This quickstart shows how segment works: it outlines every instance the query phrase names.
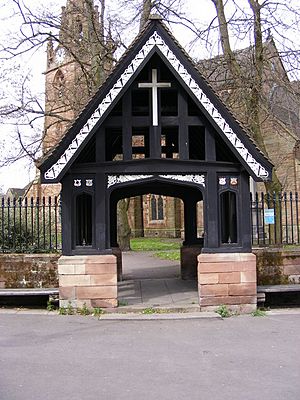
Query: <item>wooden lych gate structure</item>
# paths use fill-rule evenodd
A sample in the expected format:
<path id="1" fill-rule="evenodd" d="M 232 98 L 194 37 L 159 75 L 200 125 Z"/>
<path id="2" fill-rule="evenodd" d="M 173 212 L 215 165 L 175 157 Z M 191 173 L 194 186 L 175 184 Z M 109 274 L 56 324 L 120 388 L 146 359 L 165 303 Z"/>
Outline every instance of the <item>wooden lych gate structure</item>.
<path id="1" fill-rule="evenodd" d="M 117 304 L 116 259 L 113 254 L 118 246 L 117 239 L 117 204 L 120 199 L 152 193 L 180 198 L 184 205 L 184 245 L 193 248 L 199 244 L 198 272 L 200 305 L 204 307 L 216 306 L 217 304 L 254 305 L 256 301 L 255 259 L 251 252 L 251 230 L 249 188 L 249 176 L 258 181 L 271 179 L 272 165 L 260 151 L 200 74 L 188 56 L 159 19 L 152 18 L 116 66 L 112 73 L 73 124 L 54 151 L 40 165 L 42 183 L 61 183 L 63 256 L 60 262 L 60 277 L 61 301 L 88 302 L 92 305 L 99 304 L 111 306 Z M 197 237 L 197 205 L 202 201 L 204 226 L 204 238 Z M 90 278 L 98 274 L 98 280 Z"/>

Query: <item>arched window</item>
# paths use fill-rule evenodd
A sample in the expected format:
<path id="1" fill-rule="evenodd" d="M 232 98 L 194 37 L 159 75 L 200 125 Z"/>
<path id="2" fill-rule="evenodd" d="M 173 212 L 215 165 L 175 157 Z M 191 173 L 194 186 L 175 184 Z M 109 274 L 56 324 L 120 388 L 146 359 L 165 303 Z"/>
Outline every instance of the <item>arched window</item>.
<path id="1" fill-rule="evenodd" d="M 93 224 L 92 219 L 92 196 L 88 194 L 84 193 L 77 196 L 76 201 L 76 246 L 88 246 L 92 245 L 92 233 L 93 229 L 92 228 Z"/>
<path id="2" fill-rule="evenodd" d="M 151 201 L 150 199 L 151 207 L 151 220 L 156 220 L 157 218 L 157 203 L 155 195 L 151 195 Z"/>
<path id="3" fill-rule="evenodd" d="M 57 91 L 58 93 L 58 97 L 62 97 L 64 93 L 65 85 L 65 79 L 64 75 L 61 70 L 58 70 L 56 74 L 55 75 L 53 85 Z"/>
<path id="4" fill-rule="evenodd" d="M 236 193 L 230 191 L 226 191 L 220 194 L 220 199 L 221 235 L 221 243 L 224 244 L 237 243 L 237 208 Z"/>
<path id="5" fill-rule="evenodd" d="M 164 204 L 163 199 L 161 195 L 156 195 L 152 194 L 150 198 L 151 214 L 151 220 L 155 221 L 156 220 L 163 220 L 164 218 Z"/>
<path id="6" fill-rule="evenodd" d="M 161 195 L 159 195 L 157 199 L 157 214 L 158 218 L 156 219 L 161 220 L 165 219 L 164 218 L 164 212 L 163 203 L 163 199 Z"/>

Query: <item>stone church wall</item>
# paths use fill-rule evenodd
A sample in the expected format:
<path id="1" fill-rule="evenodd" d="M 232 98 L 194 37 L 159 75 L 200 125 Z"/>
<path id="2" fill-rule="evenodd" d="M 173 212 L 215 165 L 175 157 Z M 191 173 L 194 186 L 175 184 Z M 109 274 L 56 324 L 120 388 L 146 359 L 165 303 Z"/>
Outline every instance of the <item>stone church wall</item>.
<path id="1" fill-rule="evenodd" d="M 151 210 L 150 195 L 142 196 L 143 206 L 141 210 L 141 201 L 140 197 L 132 198 L 130 205 L 128 214 L 130 227 L 131 227 L 132 237 L 151 237 L 174 238 L 180 238 L 184 239 L 184 207 L 183 203 L 180 199 L 164 196 L 164 220 L 151 220 Z M 204 233 L 203 206 L 203 201 L 198 203 L 197 217 L 198 237 L 203 237 Z"/>
<path id="2" fill-rule="evenodd" d="M 61 189 L 61 184 L 53 184 L 49 185 L 37 183 L 33 183 L 30 187 L 25 195 L 25 196 L 29 202 L 31 198 L 35 199 L 39 198 L 40 199 L 44 197 L 47 199 L 50 197 L 54 200 L 54 197 L 59 197 Z"/>
<path id="3" fill-rule="evenodd" d="M 276 121 L 268 118 L 263 122 L 262 128 L 264 132 L 265 144 L 271 161 L 275 166 L 275 170 L 280 181 L 283 187 L 283 191 L 296 191 L 298 187 L 298 183 L 299 177 L 296 173 L 295 166 L 295 152 L 296 138 Z"/>
<path id="4" fill-rule="evenodd" d="M 140 197 L 136 197 L 131 200 L 131 202 L 128 215 L 132 233 L 132 237 L 153 237 L 176 238 L 181 237 L 181 231 L 183 228 L 183 219 L 181 218 L 183 206 L 180 200 L 171 197 L 163 196 L 163 219 L 152 220 L 151 213 L 151 195 L 144 195 L 142 198 L 142 205 Z"/>

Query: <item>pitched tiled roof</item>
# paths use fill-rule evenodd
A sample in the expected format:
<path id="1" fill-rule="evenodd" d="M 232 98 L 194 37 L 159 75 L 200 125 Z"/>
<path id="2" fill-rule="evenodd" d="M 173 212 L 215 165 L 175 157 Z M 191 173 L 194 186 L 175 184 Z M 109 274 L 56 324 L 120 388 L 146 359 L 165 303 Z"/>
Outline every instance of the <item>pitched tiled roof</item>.
<path id="1" fill-rule="evenodd" d="M 26 189 L 24 188 L 9 188 L 6 193 L 5 197 L 18 198 L 22 197 L 24 194 Z"/>

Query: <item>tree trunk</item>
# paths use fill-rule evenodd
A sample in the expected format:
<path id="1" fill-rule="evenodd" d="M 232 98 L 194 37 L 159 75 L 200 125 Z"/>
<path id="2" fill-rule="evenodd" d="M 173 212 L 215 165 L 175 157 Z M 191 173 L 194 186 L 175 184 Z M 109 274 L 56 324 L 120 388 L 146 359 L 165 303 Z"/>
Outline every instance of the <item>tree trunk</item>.
<path id="1" fill-rule="evenodd" d="M 268 156 L 261 128 L 261 120 L 260 116 L 261 104 L 261 98 L 263 77 L 264 59 L 261 16 L 261 6 L 257 0 L 248 0 L 251 9 L 253 14 L 254 42 L 254 73 L 253 80 L 249 91 L 245 90 L 242 91 L 244 97 L 243 102 L 248 119 L 247 123 L 255 141 L 261 150 Z M 215 7 L 218 21 L 220 38 L 222 48 L 225 60 L 235 82 L 237 88 L 244 88 L 243 78 L 243 74 L 234 53 L 231 48 L 228 29 L 228 25 L 225 14 L 223 0 L 211 0 Z M 272 182 L 265 182 L 266 190 L 277 193 L 282 190 L 282 186 L 274 170 Z"/>
<path id="2" fill-rule="evenodd" d="M 117 207 L 117 215 L 118 227 L 117 232 L 119 248 L 123 251 L 129 251 L 130 249 L 130 243 L 131 231 L 128 218 L 128 212 L 130 201 L 130 199 L 123 199 L 118 202 Z"/>
<path id="3" fill-rule="evenodd" d="M 263 89 L 264 51 L 263 46 L 261 15 L 261 6 L 257 0 L 247 0 L 252 11 L 253 15 L 254 45 L 254 61 L 253 75 L 249 92 L 245 89 L 242 93 L 244 98 L 243 101 L 245 108 L 247 119 L 247 123 L 255 141 L 261 150 L 268 156 L 261 128 L 261 96 Z M 242 73 L 235 56 L 231 49 L 227 22 L 225 14 L 223 0 L 212 0 L 215 6 L 217 14 L 221 44 L 225 60 L 231 73 L 237 87 L 243 88 L 243 78 Z M 275 171 L 273 171 L 271 182 L 265 182 L 266 191 L 273 195 L 275 192 L 277 199 L 282 189 L 282 186 Z M 270 233 L 274 240 L 275 236 L 280 241 L 280 225 L 277 223 L 276 228 L 272 226 Z M 274 207 L 277 218 L 280 214 L 280 205 L 277 201 Z"/>
<path id="4" fill-rule="evenodd" d="M 233 52 L 231 48 L 228 29 L 228 25 L 225 14 L 223 0 L 211 0 L 214 4 L 216 10 L 218 22 L 220 38 L 223 54 L 226 61 L 228 67 L 232 75 L 235 80 L 241 80 L 241 73 L 239 65 Z"/>
<path id="5" fill-rule="evenodd" d="M 152 5 L 152 1 L 150 0 L 143 0 L 142 9 L 142 11 L 140 21 L 139 31 L 141 31 L 148 20 L 151 13 Z"/>

